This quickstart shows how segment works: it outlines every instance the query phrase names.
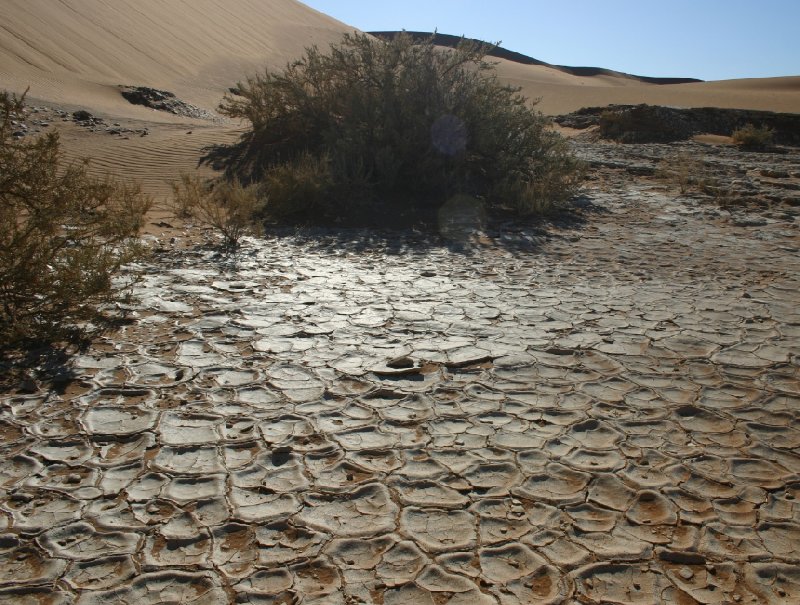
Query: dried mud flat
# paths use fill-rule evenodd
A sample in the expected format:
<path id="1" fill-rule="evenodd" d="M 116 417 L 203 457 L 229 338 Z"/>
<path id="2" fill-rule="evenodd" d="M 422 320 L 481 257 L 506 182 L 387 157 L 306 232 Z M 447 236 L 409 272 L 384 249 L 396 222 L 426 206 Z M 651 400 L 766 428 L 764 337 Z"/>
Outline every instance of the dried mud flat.
<path id="1" fill-rule="evenodd" d="M 6 395 L 0 399 L 4 464 L 0 467 L 0 604 L 254 604 L 495 604 L 800 603 L 800 295 L 800 232 L 795 198 L 800 172 L 798 154 L 748 154 L 702 145 L 621 146 L 578 143 L 578 152 L 592 163 L 594 175 L 575 221 L 539 231 L 520 227 L 486 234 L 478 246 L 458 247 L 413 233 L 304 232 L 249 241 L 234 259 L 200 246 L 180 252 L 166 244 L 141 283 L 131 323 L 71 362 L 77 379 L 65 389 Z M 649 177 L 663 157 L 682 151 L 716 166 L 728 185 L 752 198 L 722 208 L 710 199 L 671 192 Z"/>

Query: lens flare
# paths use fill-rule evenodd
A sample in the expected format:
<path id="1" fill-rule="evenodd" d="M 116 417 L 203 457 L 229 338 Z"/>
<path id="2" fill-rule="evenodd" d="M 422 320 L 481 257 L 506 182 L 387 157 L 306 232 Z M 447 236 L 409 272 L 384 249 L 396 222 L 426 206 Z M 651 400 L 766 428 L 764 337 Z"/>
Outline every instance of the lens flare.
<path id="1" fill-rule="evenodd" d="M 459 118 L 450 114 L 445 114 L 437 119 L 433 124 L 431 128 L 431 137 L 433 146 L 444 155 L 453 156 L 460 154 L 465 150 L 468 138 L 467 129 L 463 121 Z"/>

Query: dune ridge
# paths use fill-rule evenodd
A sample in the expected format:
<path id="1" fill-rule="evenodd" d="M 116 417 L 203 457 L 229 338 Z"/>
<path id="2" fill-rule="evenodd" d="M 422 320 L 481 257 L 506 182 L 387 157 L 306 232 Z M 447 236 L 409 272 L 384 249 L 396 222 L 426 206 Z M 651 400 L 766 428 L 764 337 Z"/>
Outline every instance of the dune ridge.
<path id="1" fill-rule="evenodd" d="M 696 78 L 674 77 L 654 77 L 635 75 L 599 67 L 554 65 L 531 57 L 482 40 L 466 39 L 471 42 L 491 45 L 489 56 L 503 59 L 525 65 L 536 65 L 548 67 L 577 76 L 613 76 L 632 79 L 637 81 L 655 84 L 676 84 L 703 81 Z M 405 31 L 416 40 L 426 40 L 433 37 L 435 45 L 450 47 L 455 47 L 464 37 L 434 32 Z M 400 31 L 371 31 L 369 34 L 386 39 L 391 39 L 400 34 Z"/>

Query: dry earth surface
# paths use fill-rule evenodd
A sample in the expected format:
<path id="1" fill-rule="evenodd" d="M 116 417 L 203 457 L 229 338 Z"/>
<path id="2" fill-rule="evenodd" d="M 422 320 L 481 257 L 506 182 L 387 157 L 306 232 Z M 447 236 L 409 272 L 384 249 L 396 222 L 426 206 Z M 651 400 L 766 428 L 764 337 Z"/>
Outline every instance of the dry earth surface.
<path id="1" fill-rule="evenodd" d="M 698 143 L 624 146 L 575 140 L 576 151 L 593 166 L 588 188 L 568 217 L 541 228 L 499 224 L 467 242 L 409 232 L 351 231 L 273 232 L 228 257 L 193 237 L 151 238 L 155 251 L 123 329 L 99 339 L 55 380 L 29 381 L 0 400 L 5 465 L 0 470 L 0 603 L 61 604 L 161 603 L 490 604 L 800 603 L 800 374 L 798 151 L 762 155 Z M 653 177 L 663 158 L 683 155 L 701 158 L 719 176 L 739 175 L 724 199 L 679 192 Z M 443 230 L 452 238 L 471 225 L 449 224 Z"/>
<path id="2" fill-rule="evenodd" d="M 494 225 L 475 235 L 469 222 L 443 224 L 443 236 L 377 231 L 274 231 L 229 257 L 219 253 L 212 234 L 172 220 L 162 207 L 147 226 L 152 257 L 121 329 L 98 339 L 53 376 L 34 375 L 0 397 L 0 603 L 31 605 L 181 603 L 456 605 L 559 603 L 602 604 L 800 604 L 800 299 L 800 159 L 796 148 L 743 154 L 718 137 L 671 145 L 612 146 L 578 134 L 574 148 L 591 166 L 585 194 L 564 217 L 541 226 Z M 138 181 L 162 202 L 181 171 L 193 170 L 211 145 L 234 141 L 241 127 L 212 114 L 225 89 L 265 64 L 278 68 L 312 42 L 324 46 L 351 28 L 290 0 L 62 0 L 4 0 L 0 44 L 0 88 L 21 92 L 30 85 L 29 112 L 17 125 L 21 138 L 58 128 L 67 160 L 93 157 L 92 170 Z M 652 103 L 800 112 L 800 79 L 796 77 L 658 86 L 613 76 L 579 77 L 543 67 L 500 62 L 499 71 L 553 114 L 609 103 Z M 121 97 L 119 85 L 146 85 L 174 92 L 210 117 L 197 119 L 132 105 Z M 94 120 L 73 117 L 87 109 Z"/>

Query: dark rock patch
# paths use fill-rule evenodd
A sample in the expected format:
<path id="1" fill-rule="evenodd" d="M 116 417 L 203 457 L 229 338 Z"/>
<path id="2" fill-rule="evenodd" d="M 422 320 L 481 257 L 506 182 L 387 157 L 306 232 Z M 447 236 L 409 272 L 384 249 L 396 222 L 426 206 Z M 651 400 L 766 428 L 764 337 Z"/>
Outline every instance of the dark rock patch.
<path id="1" fill-rule="evenodd" d="M 209 111 L 199 108 L 177 98 L 174 93 L 147 87 L 120 86 L 120 94 L 132 104 L 145 106 L 152 109 L 186 117 L 201 119 L 212 119 L 215 117 Z"/>
<path id="2" fill-rule="evenodd" d="M 600 137 L 625 143 L 653 143 L 686 140 L 696 134 L 702 133 L 729 136 L 736 130 L 749 124 L 773 129 L 776 144 L 800 146 L 800 114 L 780 113 L 765 111 L 706 107 L 702 108 L 676 108 L 644 105 L 611 105 L 604 107 L 587 107 L 572 113 L 556 117 L 555 121 L 562 126 L 579 129 L 599 126 Z"/>
<path id="3" fill-rule="evenodd" d="M 72 116 L 75 122 L 83 122 L 93 120 L 94 116 L 89 112 L 85 110 L 80 110 L 73 112 Z"/>

